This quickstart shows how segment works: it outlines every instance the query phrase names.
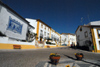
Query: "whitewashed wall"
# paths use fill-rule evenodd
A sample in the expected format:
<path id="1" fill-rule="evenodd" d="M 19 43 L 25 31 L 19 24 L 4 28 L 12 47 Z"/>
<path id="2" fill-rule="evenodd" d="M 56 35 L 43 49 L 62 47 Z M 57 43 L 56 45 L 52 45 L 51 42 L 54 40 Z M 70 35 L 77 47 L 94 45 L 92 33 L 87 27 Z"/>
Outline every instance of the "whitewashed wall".
<path id="1" fill-rule="evenodd" d="M 69 39 L 68 39 L 70 42 L 71 45 L 73 41 L 76 45 L 76 34 L 75 36 L 73 35 L 69 35 Z"/>
<path id="2" fill-rule="evenodd" d="M 28 23 L 36 29 L 34 29 L 30 32 L 37 33 L 37 20 L 33 19 L 26 18 L 27 22 L 28 21 L 30 22 Z M 35 45 L 35 39 L 34 41 L 30 43 L 25 43 L 28 44 Z"/>
<path id="3" fill-rule="evenodd" d="M 57 38 L 59 38 L 61 37 L 56 33 L 55 34 Z"/>
<path id="4" fill-rule="evenodd" d="M 8 39 L 8 43 L 11 44 L 15 44 L 26 45 L 35 45 L 35 40 L 32 42 L 26 42 L 18 41 L 10 39 Z"/>
<path id="5" fill-rule="evenodd" d="M 51 37 L 52 39 L 52 35 L 54 38 L 53 34 L 54 36 L 54 33 L 51 29 Z"/>
<path id="6" fill-rule="evenodd" d="M 43 31 L 42 34 L 44 35 L 44 27 L 45 27 L 43 23 L 43 28 L 41 28 L 41 21 L 39 24 L 39 34 L 38 38 L 39 36 L 38 40 L 41 40 L 39 39 L 40 37 L 41 29 Z M 43 37 L 44 37 L 45 36 L 43 36 Z"/>
<path id="7" fill-rule="evenodd" d="M 61 35 L 61 44 L 68 44 L 67 38 L 68 39 L 66 35 L 62 34 Z M 66 40 L 64 43 L 65 38 Z"/>
<path id="8" fill-rule="evenodd" d="M 0 43 L 8 43 L 8 37 L 0 37 Z"/>
<path id="9" fill-rule="evenodd" d="M 37 21 L 35 19 L 31 19 L 27 18 L 25 19 L 30 22 L 28 23 L 35 28 L 32 32 L 36 33 L 37 31 Z"/>
<path id="10" fill-rule="evenodd" d="M 87 25 L 93 25 L 100 26 L 100 21 L 94 21 L 92 22 L 91 22 Z"/>
<path id="11" fill-rule="evenodd" d="M 59 40 L 60 43 L 60 35 L 57 34 L 57 37 Z"/>
<path id="12" fill-rule="evenodd" d="M 94 33 L 95 36 L 97 48 L 97 50 L 100 50 L 100 46 L 99 43 L 100 39 L 98 37 L 97 32 L 97 28 L 100 28 L 100 27 L 94 27 L 94 30 L 93 28 L 95 35 Z"/>
<path id="13" fill-rule="evenodd" d="M 10 39 L 7 37 L 0 37 L 0 43 L 10 44 L 14 44 L 25 45 L 35 45 L 35 40 L 32 42 L 23 42 Z"/>
<path id="14" fill-rule="evenodd" d="M 40 38 L 41 29 L 43 32 L 43 37 L 48 37 L 48 32 L 49 34 L 50 36 L 50 28 L 48 27 L 45 25 L 44 24 L 40 22 L 39 27 L 39 36 Z M 44 28 L 41 28 L 41 24 L 43 24 L 43 27 Z M 46 36 L 44 36 L 44 32 L 46 32 Z M 45 26 L 46 26 L 46 30 L 45 31 Z M 48 29 L 48 28 L 49 28 L 49 32 Z M 39 40 L 39 39 L 38 38 L 38 40 Z"/>
<path id="15" fill-rule="evenodd" d="M 57 40 L 58 38 L 59 40 L 59 41 L 56 40 L 57 45 L 61 44 L 58 42 L 60 42 L 60 37 L 55 31 L 54 34 Z"/>
<path id="16" fill-rule="evenodd" d="M 22 20 L 20 17 L 15 14 L 11 11 L 9 9 L 5 8 L 4 6 L 0 5 L 0 30 L 2 33 L 6 34 L 8 37 L 15 38 L 15 39 L 22 39 L 22 40 L 25 40 L 26 38 L 27 27 L 29 26 L 25 22 L 26 21 Z M 16 27 L 17 27 L 16 29 L 17 29 L 17 31 L 15 30 L 15 28 L 13 27 L 13 25 Z M 13 27 L 14 29 L 13 31 L 11 28 L 9 28 L 9 27 Z M 20 33 L 18 32 L 18 27 L 20 29 Z M 11 23 L 11 26 L 9 25 Z M 10 20 L 12 20 L 11 22 Z M 15 22 L 17 22 L 17 24 Z M 20 25 L 19 24 L 20 24 Z M 9 26 L 9 27 L 8 27 Z M 21 28 L 22 27 L 22 28 Z"/>
<path id="17" fill-rule="evenodd" d="M 91 37 L 90 28 L 86 27 L 82 27 L 82 31 L 81 32 L 79 27 L 76 33 L 76 37 L 78 37 L 79 34 L 79 40 L 76 41 L 79 42 L 80 47 L 81 46 L 85 45 L 85 41 L 88 40 L 92 41 Z M 88 36 L 86 39 L 84 33 L 85 32 L 86 32 L 87 30 Z"/>
<path id="18" fill-rule="evenodd" d="M 50 28 L 46 26 L 46 30 L 43 31 L 46 32 L 46 37 L 49 37 L 50 33 Z M 49 32 L 49 36 L 48 34 Z M 48 31 L 48 29 L 49 29 L 49 30 Z"/>
<path id="19" fill-rule="evenodd" d="M 66 44 L 68 44 L 69 38 L 68 40 L 68 35 L 66 35 Z"/>
<path id="20" fill-rule="evenodd" d="M 53 41 L 52 36 L 54 39 L 54 33 L 51 29 L 51 38 Z"/>

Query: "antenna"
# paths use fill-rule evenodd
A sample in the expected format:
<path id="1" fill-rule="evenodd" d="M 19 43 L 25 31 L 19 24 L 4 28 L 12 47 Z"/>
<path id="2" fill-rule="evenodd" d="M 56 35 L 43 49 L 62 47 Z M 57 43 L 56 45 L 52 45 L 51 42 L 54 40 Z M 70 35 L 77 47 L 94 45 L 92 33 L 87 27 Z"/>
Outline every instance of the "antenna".
<path id="1" fill-rule="evenodd" d="M 81 25 L 83 21 L 83 17 L 81 17 Z"/>
<path id="2" fill-rule="evenodd" d="M 80 27 L 80 31 L 82 31 L 82 27 L 83 23 L 82 25 L 83 20 L 83 17 L 81 17 L 81 24 L 82 24 Z"/>

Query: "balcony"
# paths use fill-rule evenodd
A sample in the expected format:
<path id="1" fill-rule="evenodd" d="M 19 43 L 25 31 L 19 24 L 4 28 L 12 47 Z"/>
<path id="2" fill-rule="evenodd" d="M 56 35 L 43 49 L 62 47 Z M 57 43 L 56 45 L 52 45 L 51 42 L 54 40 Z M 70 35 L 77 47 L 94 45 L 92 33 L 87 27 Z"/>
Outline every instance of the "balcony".
<path id="1" fill-rule="evenodd" d="M 40 33 L 40 38 L 43 38 L 43 33 Z"/>

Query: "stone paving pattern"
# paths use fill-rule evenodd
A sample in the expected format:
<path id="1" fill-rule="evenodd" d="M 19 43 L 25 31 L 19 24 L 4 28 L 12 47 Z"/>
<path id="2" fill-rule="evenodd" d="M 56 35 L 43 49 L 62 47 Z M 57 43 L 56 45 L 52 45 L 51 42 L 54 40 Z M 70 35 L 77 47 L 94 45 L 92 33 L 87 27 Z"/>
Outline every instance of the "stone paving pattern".
<path id="1" fill-rule="evenodd" d="M 18 49 L 12 50 L 0 50 L 0 67 L 44 67 L 42 66 L 47 65 L 47 67 L 50 66 L 48 67 L 52 66 L 50 67 L 55 67 L 55 65 L 53 65 L 47 62 L 49 62 L 49 57 L 50 53 L 59 53 L 61 56 L 60 62 L 59 62 L 58 66 L 61 65 L 65 64 L 66 66 L 68 62 L 72 64 L 72 66 L 75 61 L 75 65 L 79 65 L 80 66 L 84 65 L 84 67 L 85 67 L 86 64 L 89 65 L 89 64 L 92 65 L 98 66 L 100 67 L 100 53 L 94 53 L 90 52 L 77 49 L 73 49 L 68 47 L 61 47 L 59 48 L 51 48 L 41 49 L 37 49 L 21 50 L 16 50 Z M 83 57 L 82 65 L 81 62 L 76 61 L 76 58 L 74 54 L 78 52 L 80 52 L 84 54 L 84 59 Z M 70 59 L 71 61 L 68 60 L 67 62 L 67 59 Z M 85 64 L 83 64 L 84 62 Z M 74 62 L 71 62 L 72 61 Z"/>

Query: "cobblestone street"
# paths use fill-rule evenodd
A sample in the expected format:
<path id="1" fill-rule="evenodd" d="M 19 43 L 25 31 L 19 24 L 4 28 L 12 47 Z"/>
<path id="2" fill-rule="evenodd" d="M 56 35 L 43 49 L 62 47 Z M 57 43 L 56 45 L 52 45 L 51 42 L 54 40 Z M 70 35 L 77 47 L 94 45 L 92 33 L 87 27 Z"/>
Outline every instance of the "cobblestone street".
<path id="1" fill-rule="evenodd" d="M 100 54 L 98 53 L 94 53 L 90 52 L 77 49 L 73 49 L 68 47 L 61 47 L 59 48 L 51 48 L 41 49 L 37 49 L 21 50 L 0 50 L 0 67 L 65 67 L 67 65 L 78 67 L 82 66 L 85 67 L 90 67 L 88 66 L 92 67 L 95 66 L 99 67 L 100 65 Z M 57 53 L 61 55 L 61 58 L 59 62 L 56 66 L 49 63 L 50 62 L 49 57 L 50 53 Z M 78 52 L 80 52 L 84 54 L 84 57 L 82 61 L 77 61 L 74 54 Z M 84 66 L 85 65 L 87 66 Z"/>

